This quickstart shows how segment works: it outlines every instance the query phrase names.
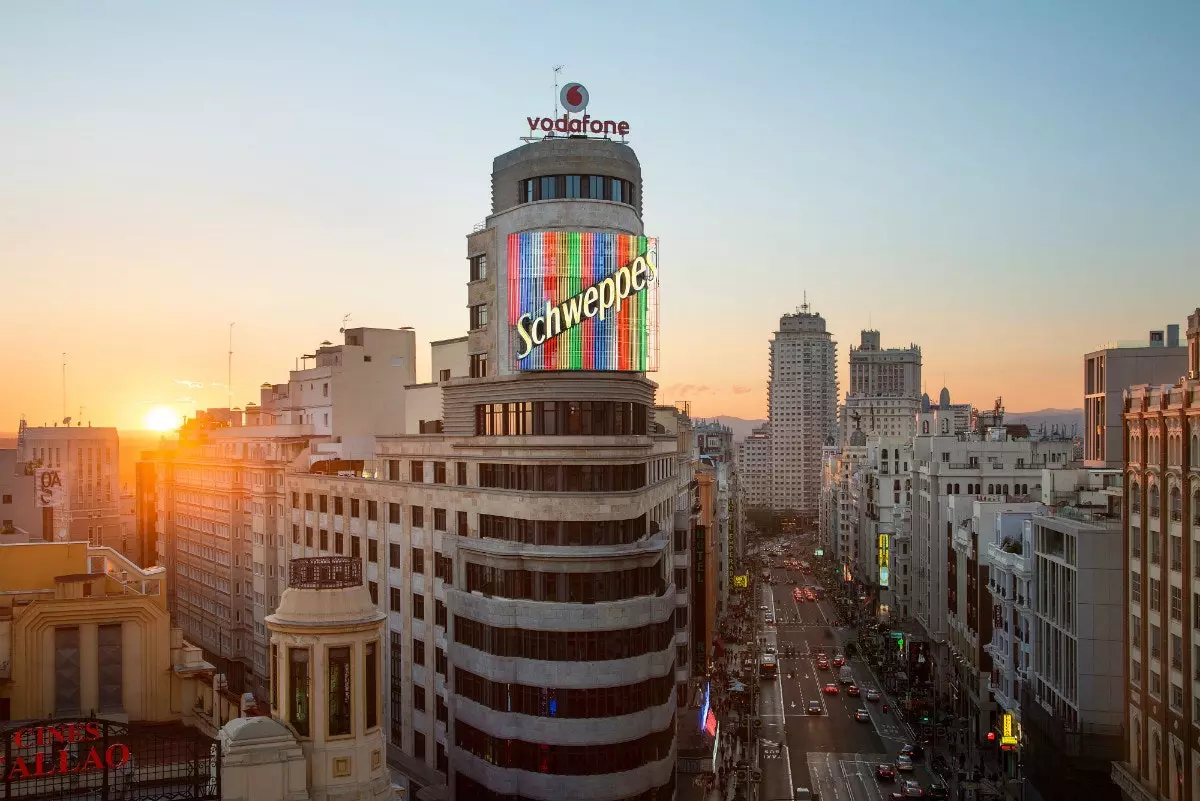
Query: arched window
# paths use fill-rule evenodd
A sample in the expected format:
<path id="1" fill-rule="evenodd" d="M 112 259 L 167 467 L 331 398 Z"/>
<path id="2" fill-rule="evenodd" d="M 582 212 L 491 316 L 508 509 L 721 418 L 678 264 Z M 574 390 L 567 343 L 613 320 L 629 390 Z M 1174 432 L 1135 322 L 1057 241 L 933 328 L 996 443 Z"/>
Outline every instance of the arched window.
<path id="1" fill-rule="evenodd" d="M 994 494 L 995 492 L 995 488 L 993 484 L 989 484 L 988 489 L 988 494 Z"/>
<path id="2" fill-rule="evenodd" d="M 1192 500 L 1192 505 L 1193 523 L 1196 525 L 1200 525 L 1200 489 L 1196 489 L 1193 493 Z"/>
<path id="3" fill-rule="evenodd" d="M 1160 509 L 1160 492 L 1157 485 L 1151 485 L 1149 492 L 1149 507 L 1148 511 L 1150 516 L 1154 518 L 1159 517 Z"/>
<path id="4" fill-rule="evenodd" d="M 887 448 L 882 449 L 882 458 L 883 460 L 887 460 L 889 455 L 889 452 Z"/>
<path id="5" fill-rule="evenodd" d="M 1182 518 L 1182 497 L 1180 488 L 1175 486 L 1170 489 L 1170 496 L 1169 500 L 1170 510 L 1170 519 L 1173 521 L 1180 521 Z"/>
<path id="6" fill-rule="evenodd" d="M 1128 506 L 1132 514 L 1140 514 L 1141 510 L 1141 498 L 1139 485 L 1136 481 L 1131 483 L 1129 491 Z"/>
<path id="7" fill-rule="evenodd" d="M 1190 461 L 1192 466 L 1200 466 L 1200 434 L 1193 434 L 1191 438 Z"/>
<path id="8" fill-rule="evenodd" d="M 922 433 L 927 435 L 929 432 L 929 421 L 923 421 L 922 426 Z"/>
<path id="9" fill-rule="evenodd" d="M 1009 485 L 1005 484 L 1004 486 L 1003 484 L 1002 494 L 1007 495 L 1009 494 Z"/>
<path id="10" fill-rule="evenodd" d="M 958 495 L 960 491 L 960 485 L 956 482 L 954 485 L 954 495 Z"/>
<path id="11" fill-rule="evenodd" d="M 948 495 L 953 494 L 952 489 L 953 491 L 953 485 L 947 483 L 946 488 L 946 494 Z"/>

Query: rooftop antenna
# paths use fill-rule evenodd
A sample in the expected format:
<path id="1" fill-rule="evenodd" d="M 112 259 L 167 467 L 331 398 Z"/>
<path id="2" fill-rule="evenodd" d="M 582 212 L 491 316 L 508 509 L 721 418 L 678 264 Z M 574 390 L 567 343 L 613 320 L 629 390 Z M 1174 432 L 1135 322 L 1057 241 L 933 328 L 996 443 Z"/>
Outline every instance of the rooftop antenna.
<path id="1" fill-rule="evenodd" d="M 554 119 L 556 119 L 558 114 L 559 82 L 560 73 L 564 68 L 565 65 L 556 65 L 553 70 L 554 76 Z"/>
<path id="2" fill-rule="evenodd" d="M 227 408 L 232 410 L 232 359 L 233 353 L 232 342 L 233 330 L 235 323 L 231 322 L 229 326 L 229 345 L 227 365 L 227 390 L 228 394 L 227 403 Z"/>
<path id="3" fill-rule="evenodd" d="M 351 313 L 348 313 L 343 316 L 342 321 L 342 327 L 339 329 L 339 333 L 345 333 L 347 323 L 351 317 Z"/>

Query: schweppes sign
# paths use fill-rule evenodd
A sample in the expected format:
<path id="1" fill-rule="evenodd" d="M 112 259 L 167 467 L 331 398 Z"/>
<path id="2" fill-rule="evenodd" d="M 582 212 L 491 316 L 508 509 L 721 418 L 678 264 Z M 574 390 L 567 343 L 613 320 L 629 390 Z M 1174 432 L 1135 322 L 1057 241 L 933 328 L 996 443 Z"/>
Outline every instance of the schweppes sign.
<path id="1" fill-rule="evenodd" d="M 629 235 L 583 232 L 532 232 L 509 236 L 509 318 L 515 329 L 514 353 L 519 370 L 601 370 L 648 371 L 657 369 L 657 311 L 658 251 L 656 239 Z"/>

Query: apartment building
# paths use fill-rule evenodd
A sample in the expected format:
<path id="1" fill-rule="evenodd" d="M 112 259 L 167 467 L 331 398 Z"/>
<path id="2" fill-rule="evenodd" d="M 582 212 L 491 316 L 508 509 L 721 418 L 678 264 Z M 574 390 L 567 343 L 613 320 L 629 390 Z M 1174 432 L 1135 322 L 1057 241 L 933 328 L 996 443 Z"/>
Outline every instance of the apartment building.
<path id="1" fill-rule="evenodd" d="M 1162 330 L 1150 331 L 1146 340 L 1115 341 L 1084 355 L 1084 403 L 1083 458 L 1087 467 L 1120 469 L 1123 464 L 1122 432 L 1123 394 L 1130 386 L 1172 384 L 1187 372 L 1187 349 L 1179 343 L 1179 325 L 1173 324 Z"/>
<path id="2" fill-rule="evenodd" d="M 838 393 L 836 345 L 823 317 L 805 304 L 793 314 L 784 314 L 770 343 L 769 410 L 772 466 L 771 475 L 771 508 L 816 518 L 820 504 L 822 473 L 822 447 L 836 442 Z"/>
<path id="3" fill-rule="evenodd" d="M 913 460 L 911 438 L 873 436 L 866 437 L 865 453 L 851 464 L 852 474 L 849 481 L 848 530 L 856 529 L 857 540 L 852 551 L 852 574 L 870 590 L 876 613 L 883 620 L 908 618 L 912 587 L 910 529 L 911 525 Z M 859 454 L 855 448 L 850 453 Z"/>
<path id="4" fill-rule="evenodd" d="M 42 510 L 38 505 L 38 496 L 34 471 L 24 460 L 22 453 L 15 449 L 0 449 L 0 543 L 18 543 L 43 540 L 42 526 L 43 520 Z"/>
<path id="5" fill-rule="evenodd" d="M 739 443 L 737 454 L 737 463 L 742 502 L 748 508 L 766 509 L 771 507 L 772 489 L 772 442 L 769 424 L 757 427 Z"/>
<path id="6" fill-rule="evenodd" d="M 39 498 L 36 504 L 42 517 L 40 529 L 34 534 L 44 541 L 79 541 L 121 549 L 131 545 L 123 535 L 119 507 L 119 437 L 116 428 L 69 425 L 31 427 L 22 420 L 18 432 L 19 459 L 34 473 Z"/>
<path id="7" fill-rule="evenodd" d="M 1126 798 L 1141 801 L 1193 799 L 1200 793 L 1200 307 L 1188 317 L 1186 374 L 1171 385 L 1130 387 L 1124 395 L 1125 513 L 1126 604 L 1125 628 L 1127 684 L 1125 694 L 1125 753 L 1113 763 L 1112 776 Z"/>
<path id="8" fill-rule="evenodd" d="M 1040 439 L 1014 438 L 1002 424 L 980 433 L 944 434 L 931 432 L 953 431 L 957 410 L 937 410 L 920 415 L 917 436 L 913 441 L 914 473 L 913 477 L 912 558 L 915 572 L 912 593 L 912 612 L 932 645 L 939 685 L 943 692 L 949 692 L 948 601 L 951 588 L 949 569 L 955 530 L 974 510 L 966 500 L 978 495 L 1020 498 L 1041 493 L 1042 469 L 1066 466 L 1072 453 L 1072 442 L 1059 438 Z M 965 499 L 952 504 L 952 499 L 961 497 Z M 1013 432 L 1028 433 L 1017 427 Z"/>

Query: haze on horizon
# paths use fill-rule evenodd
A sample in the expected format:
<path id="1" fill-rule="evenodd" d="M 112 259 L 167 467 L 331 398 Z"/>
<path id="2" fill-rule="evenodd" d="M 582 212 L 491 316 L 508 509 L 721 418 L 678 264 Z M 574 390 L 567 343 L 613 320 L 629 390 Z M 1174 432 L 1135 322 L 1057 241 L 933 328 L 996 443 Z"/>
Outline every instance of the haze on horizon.
<path id="1" fill-rule="evenodd" d="M 68 353 L 66 414 L 96 424 L 139 430 L 153 406 L 178 412 L 225 404 L 229 322 L 234 322 L 233 402 L 256 401 L 259 383 L 284 381 L 297 356 L 336 334 L 346 313 L 352 326 L 415 327 L 421 349 L 418 376 L 428 375 L 427 341 L 462 335 L 467 326 L 465 236 L 489 211 L 491 158 L 520 144 L 526 116 L 551 113 L 553 65 L 587 85 L 596 114 L 631 122 L 630 142 L 644 165 L 646 232 L 662 239 L 660 402 L 690 401 L 694 415 L 764 416 L 768 340 L 780 316 L 808 298 L 838 339 L 843 389 L 847 354 L 863 327 L 878 328 L 885 346 L 920 344 L 930 394 L 947 383 L 955 400 L 987 405 L 1000 394 L 1009 409 L 1075 408 L 1081 404 L 1082 354 L 1106 341 L 1141 338 L 1200 307 L 1200 172 L 1194 150 L 1200 130 L 1200 5 L 1184 2 L 1063 4 L 798 6 L 786 4 L 656 6 L 619 2 L 587 23 L 594 46 L 579 36 L 580 8 L 562 3 L 517 13 L 485 3 L 410 9 L 372 1 L 338 5 L 270 2 L 222 7 L 65 2 L 9 4 L 0 14 L 0 273 L 12 345 L 0 357 L 10 384 L 0 398 L 0 430 L 62 417 L 61 353 Z"/>

